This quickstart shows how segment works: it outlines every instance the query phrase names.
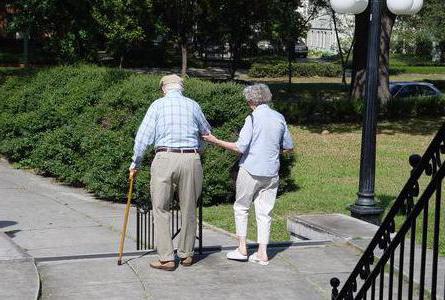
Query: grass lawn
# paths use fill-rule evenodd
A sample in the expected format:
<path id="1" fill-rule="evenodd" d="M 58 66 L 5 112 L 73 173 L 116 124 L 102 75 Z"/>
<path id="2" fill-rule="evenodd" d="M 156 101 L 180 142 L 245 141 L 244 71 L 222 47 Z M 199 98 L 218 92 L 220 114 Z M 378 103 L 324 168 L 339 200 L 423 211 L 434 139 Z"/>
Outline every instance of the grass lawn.
<path id="1" fill-rule="evenodd" d="M 320 126 L 292 126 L 292 131 L 296 147 L 297 162 L 292 171 L 293 177 L 298 187 L 295 191 L 286 193 L 280 196 L 273 212 L 272 240 L 288 240 L 289 236 L 286 229 L 286 220 L 289 215 L 300 214 L 325 213 L 340 213 L 349 214 L 347 207 L 355 201 L 358 188 L 358 181 L 361 135 L 361 128 L 359 124 L 339 124 Z M 388 208 L 398 194 L 408 178 L 411 169 L 408 163 L 408 156 L 414 153 L 422 154 L 437 130 L 445 119 L 422 119 L 380 123 L 378 129 L 376 193 L 382 206 Z M 205 208 L 204 213 L 205 221 L 234 233 L 234 223 L 232 205 L 228 204 Z M 248 238 L 256 240 L 256 230 L 254 216 L 252 207 Z M 442 241 L 441 254 L 445 255 L 445 234 L 442 230 Z M 320 133 L 324 130 L 329 130 L 330 134 L 324 135 Z"/>
<path id="2" fill-rule="evenodd" d="M 292 79 L 291 90 L 292 99 L 295 96 L 307 99 L 321 99 L 348 98 L 349 82 L 351 78 L 347 78 L 348 83 L 347 87 L 341 82 L 341 78 L 331 77 L 295 77 Z M 272 91 L 276 99 L 279 99 L 287 101 L 289 97 L 288 93 L 289 89 L 288 79 L 283 77 L 281 78 L 252 78 L 244 75 L 240 77 L 240 79 L 252 82 L 260 82 L 268 84 Z M 432 83 L 445 94 L 445 74 L 402 74 L 400 75 L 394 75 L 390 76 L 390 81 L 396 82 L 401 81 L 415 81 Z"/>
<path id="3" fill-rule="evenodd" d="M 398 66 L 394 67 L 391 67 L 391 71 L 395 72 L 397 74 L 445 74 L 445 67 L 443 66 Z"/>
<path id="4" fill-rule="evenodd" d="M 419 57 L 407 55 L 395 54 L 391 54 L 390 61 L 390 73 L 395 77 L 403 77 L 406 75 L 414 74 L 419 75 L 425 75 L 431 79 L 431 75 L 436 78 L 439 74 L 443 78 L 445 75 L 445 64 L 434 63 L 429 59 L 425 57 Z M 271 65 L 282 63 L 287 63 L 287 57 L 267 56 L 261 56 L 251 59 L 250 62 L 253 63 Z M 310 59 L 300 59 L 296 62 L 333 62 L 340 65 L 340 60 L 335 58 L 330 60 L 309 58 Z M 274 81 L 287 80 L 287 77 L 277 78 L 262 78 L 258 80 Z M 336 78 L 331 79 L 323 79 L 323 82 L 332 82 L 336 80 Z M 306 80 L 298 78 L 295 82 L 298 80 Z M 348 64 L 352 64 L 351 60 Z"/>

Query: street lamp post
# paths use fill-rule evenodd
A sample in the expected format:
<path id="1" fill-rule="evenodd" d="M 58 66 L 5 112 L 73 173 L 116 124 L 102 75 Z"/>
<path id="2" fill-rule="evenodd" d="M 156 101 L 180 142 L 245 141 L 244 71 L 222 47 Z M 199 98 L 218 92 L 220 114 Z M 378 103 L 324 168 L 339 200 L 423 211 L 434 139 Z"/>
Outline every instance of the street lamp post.
<path id="1" fill-rule="evenodd" d="M 374 193 L 375 187 L 376 142 L 377 115 L 378 105 L 378 77 L 379 63 L 380 47 L 379 43 L 380 39 L 381 19 L 381 4 L 380 0 L 371 0 L 370 5 L 370 19 L 367 60 L 366 86 L 365 101 L 366 101 L 362 131 L 362 138 L 360 168 L 360 173 L 358 199 L 350 208 L 352 216 L 372 223 L 377 224 L 383 209 L 377 206 Z"/>
<path id="2" fill-rule="evenodd" d="M 378 80 L 380 45 L 380 38 L 382 7 L 381 0 L 365 0 L 331 0 L 331 5 L 334 10 L 339 13 L 358 14 L 364 11 L 369 5 L 370 11 L 370 20 L 368 40 L 367 67 L 365 100 L 366 102 L 363 121 L 362 136 L 359 188 L 358 197 L 354 205 L 350 206 L 351 216 L 376 224 L 379 224 L 379 219 L 383 209 L 377 206 L 375 199 L 375 176 L 376 154 L 376 137 L 378 101 Z M 423 0 L 386 0 L 387 4 L 390 11 L 396 14 L 415 14 L 423 7 Z"/>

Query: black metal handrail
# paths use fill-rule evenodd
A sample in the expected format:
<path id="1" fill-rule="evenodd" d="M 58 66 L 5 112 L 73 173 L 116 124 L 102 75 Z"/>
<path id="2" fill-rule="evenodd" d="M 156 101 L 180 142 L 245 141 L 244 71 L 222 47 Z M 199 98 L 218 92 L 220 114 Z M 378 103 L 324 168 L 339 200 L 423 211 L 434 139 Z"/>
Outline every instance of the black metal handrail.
<path id="1" fill-rule="evenodd" d="M 143 201 L 136 202 L 136 246 L 137 250 L 150 250 L 156 248 L 155 241 L 155 233 L 154 229 L 155 227 L 151 200 L 145 200 Z M 173 240 L 180 232 L 182 224 L 180 213 L 179 202 L 176 194 L 170 206 L 171 216 L 171 235 Z M 203 210 L 201 197 L 198 201 L 198 233 L 196 237 L 198 241 L 198 248 L 199 254 L 202 254 L 203 244 L 202 231 L 203 233 L 202 209 Z"/>
<path id="2" fill-rule="evenodd" d="M 332 299 L 366 299 L 369 293 L 372 300 L 376 298 L 376 279 L 380 281 L 377 288 L 379 299 L 383 299 L 385 292 L 385 268 L 389 268 L 386 294 L 388 299 L 393 299 L 393 293 L 397 291 L 397 298 L 401 300 L 404 291 L 403 286 L 405 278 L 403 271 L 406 263 L 408 266 L 408 299 L 412 299 L 414 292 L 414 280 L 416 237 L 416 224 L 422 212 L 422 232 L 420 266 L 419 299 L 423 299 L 425 292 L 425 282 L 428 224 L 428 209 L 430 200 L 435 192 L 434 233 L 433 244 L 432 267 L 431 298 L 435 300 L 437 289 L 437 274 L 441 204 L 441 191 L 442 181 L 445 175 L 445 165 L 441 156 L 445 151 L 445 123 L 433 139 L 423 156 L 414 155 L 410 157 L 410 164 L 414 167 L 408 180 L 354 269 L 339 292 L 340 281 L 336 278 L 331 278 L 332 294 Z M 391 234 L 395 232 L 395 217 L 403 213 L 406 217 L 396 236 L 392 237 Z M 414 204 L 414 200 L 420 193 L 419 179 L 425 177 L 431 178 L 418 201 Z M 409 259 L 405 260 L 405 238 L 409 231 Z M 381 257 L 374 266 L 376 247 L 384 251 Z M 394 279 L 395 271 L 397 271 L 398 282 L 397 289 L 394 289 Z M 398 265 L 394 264 L 398 255 Z M 361 285 L 357 284 L 360 279 Z"/>

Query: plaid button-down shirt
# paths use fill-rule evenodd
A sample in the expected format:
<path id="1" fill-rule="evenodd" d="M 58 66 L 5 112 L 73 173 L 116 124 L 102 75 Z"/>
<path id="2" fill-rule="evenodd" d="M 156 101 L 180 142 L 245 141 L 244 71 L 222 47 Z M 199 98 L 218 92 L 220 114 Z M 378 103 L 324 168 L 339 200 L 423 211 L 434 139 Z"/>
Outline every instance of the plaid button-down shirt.
<path id="1" fill-rule="evenodd" d="M 135 140 L 133 160 L 131 168 L 139 168 L 145 151 L 148 146 L 176 148 L 191 149 L 198 149 L 202 148 L 202 134 L 210 133 L 211 127 L 207 121 L 198 103 L 182 95 L 180 91 L 173 90 L 168 92 L 164 97 L 157 100 L 150 106 L 138 130 Z"/>

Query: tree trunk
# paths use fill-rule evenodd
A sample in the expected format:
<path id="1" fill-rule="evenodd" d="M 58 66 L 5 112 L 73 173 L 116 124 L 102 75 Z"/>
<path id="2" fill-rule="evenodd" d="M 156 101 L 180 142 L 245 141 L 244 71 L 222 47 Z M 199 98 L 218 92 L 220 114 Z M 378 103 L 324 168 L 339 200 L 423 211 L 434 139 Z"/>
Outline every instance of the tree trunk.
<path id="1" fill-rule="evenodd" d="M 369 9 L 361 14 L 355 16 L 355 31 L 354 35 L 355 43 L 353 50 L 353 63 L 352 68 L 351 91 L 351 99 L 357 99 L 364 98 L 366 74 L 367 53 L 368 35 Z"/>
<path id="2" fill-rule="evenodd" d="M 289 89 L 291 88 L 292 80 L 292 66 L 293 54 L 293 50 L 294 46 L 292 40 L 290 39 L 289 38 L 287 47 L 288 53 L 288 79 Z"/>
<path id="3" fill-rule="evenodd" d="M 23 33 L 23 65 L 25 68 L 28 67 L 29 59 L 29 41 L 30 37 L 29 33 L 29 29 Z"/>
<path id="4" fill-rule="evenodd" d="M 391 13 L 385 5 L 382 21 L 382 26 L 380 40 L 380 51 L 379 74 L 379 97 L 382 104 L 386 104 L 390 100 L 391 96 L 389 86 L 389 76 L 390 66 L 389 62 L 390 58 L 390 44 L 392 32 L 396 19 L 396 15 Z"/>
<path id="5" fill-rule="evenodd" d="M 356 25 L 354 40 L 355 38 L 355 44 L 353 54 L 353 69 L 352 90 L 351 95 L 353 99 L 362 99 L 365 95 L 367 52 L 369 24 L 369 9 L 363 13 L 357 16 L 355 21 Z M 382 21 L 380 39 L 379 79 L 378 97 L 381 103 L 385 103 L 390 99 L 389 82 L 389 58 L 390 42 L 392 31 L 396 18 L 385 6 L 382 10 Z"/>
<path id="6" fill-rule="evenodd" d="M 182 61 L 181 72 L 181 76 L 184 77 L 187 75 L 187 46 L 185 42 L 182 42 L 181 45 Z"/>
<path id="7" fill-rule="evenodd" d="M 232 57 L 230 65 L 230 78 L 233 79 L 235 78 L 236 72 L 237 69 L 240 61 L 241 51 L 241 43 L 239 42 L 235 42 L 235 43 L 230 45 L 231 53 L 232 53 Z"/>
<path id="8" fill-rule="evenodd" d="M 439 51 L 440 63 L 445 63 L 445 41 L 443 41 L 439 43 Z"/>
<path id="9" fill-rule="evenodd" d="M 338 49 L 338 52 L 341 60 L 342 70 L 342 82 L 346 87 L 346 65 L 345 60 L 342 49 L 338 31 L 337 22 L 335 12 L 332 8 L 332 18 L 334 26 L 334 30 L 335 32 Z"/>
<path id="10" fill-rule="evenodd" d="M 122 69 L 124 60 L 124 55 L 123 53 L 120 57 L 119 69 Z"/>

